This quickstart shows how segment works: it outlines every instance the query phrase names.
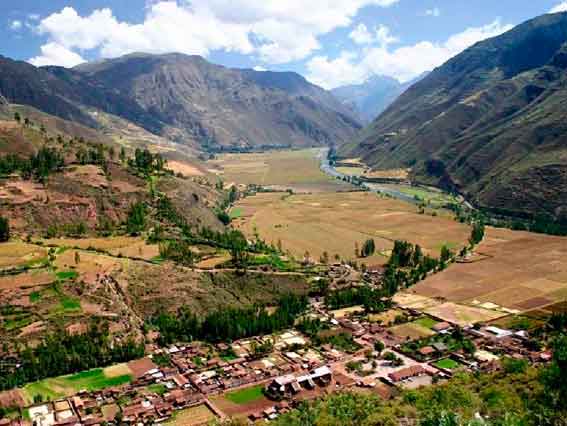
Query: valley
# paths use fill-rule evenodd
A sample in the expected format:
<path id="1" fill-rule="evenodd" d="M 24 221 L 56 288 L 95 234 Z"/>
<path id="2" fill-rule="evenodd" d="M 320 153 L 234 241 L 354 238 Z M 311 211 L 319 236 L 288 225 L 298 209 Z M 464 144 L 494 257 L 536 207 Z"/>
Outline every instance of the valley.
<path id="1" fill-rule="evenodd" d="M 260 11 L 244 9 L 250 30 L 229 50 L 243 57 L 254 51 L 254 69 L 217 65 L 205 58 L 219 49 L 202 41 L 203 57 L 160 48 L 149 53 L 103 54 L 112 46 L 103 46 L 97 61 L 82 61 L 90 51 L 71 44 L 59 47 L 82 62 L 72 67 L 31 65 L 46 62 L 46 54 L 26 62 L 0 56 L 0 426 L 245 426 L 269 424 L 276 426 L 564 426 L 567 415 L 567 185 L 566 128 L 567 12 L 545 14 L 512 28 L 498 22 L 479 31 L 496 33 L 454 51 L 452 45 L 477 33 L 469 30 L 436 47 L 454 57 L 422 74 L 418 68 L 396 79 L 365 68 L 345 76 L 356 57 L 312 57 L 304 73 L 266 70 L 259 65 L 280 45 L 250 22 Z M 349 44 L 368 54 L 377 50 L 395 59 L 391 45 L 405 43 L 383 25 L 369 29 L 361 23 L 348 36 Z M 139 27 L 121 23 L 108 8 L 92 15 L 108 18 L 116 32 L 156 24 L 158 11 L 180 6 L 174 1 L 145 5 L 152 18 Z M 202 13 L 213 28 L 219 19 L 206 2 L 182 13 Z M 262 23 L 272 32 L 289 31 L 277 18 Z M 310 56 L 322 40 L 306 33 Z M 344 26 L 356 23 L 354 13 L 341 12 Z M 212 44 L 235 36 L 238 23 Z M 314 74 L 333 67 L 328 83 Z M 428 10 L 423 17 L 443 19 L 440 10 Z M 68 6 L 61 14 L 86 20 Z M 50 37 L 50 30 L 38 26 L 38 33 Z"/>

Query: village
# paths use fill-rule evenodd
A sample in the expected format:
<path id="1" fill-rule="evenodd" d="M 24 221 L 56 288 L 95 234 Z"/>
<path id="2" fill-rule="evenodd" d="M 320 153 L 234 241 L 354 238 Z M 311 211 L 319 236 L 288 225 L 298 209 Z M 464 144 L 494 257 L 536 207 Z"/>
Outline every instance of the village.
<path id="1" fill-rule="evenodd" d="M 333 392 L 344 391 L 374 393 L 385 399 L 395 397 L 403 389 L 413 389 L 447 380 L 460 371 L 492 371 L 502 368 L 502 359 L 524 360 L 532 364 L 545 363 L 551 359 L 551 353 L 541 350 L 527 330 L 518 327 L 506 328 L 497 325 L 510 313 L 502 312 L 498 319 L 467 323 L 453 315 L 447 315 L 447 302 L 430 300 L 426 304 L 417 296 L 407 293 L 394 298 L 394 305 L 383 313 L 367 315 L 360 305 L 337 310 L 328 310 L 321 298 L 312 297 L 305 319 L 319 325 L 316 333 L 302 330 L 301 326 L 270 336 L 261 336 L 215 345 L 199 342 L 171 345 L 162 349 L 154 344 L 147 345 L 145 358 L 116 367 L 132 374 L 129 383 L 97 390 L 82 389 L 72 395 L 47 402 L 37 402 L 27 407 L 15 390 L 0 395 L 0 402 L 6 406 L 17 405 L 23 415 L 0 420 L 0 426 L 54 426 L 126 424 L 203 425 L 217 419 L 237 418 L 246 419 L 252 424 L 270 421 L 306 400 L 314 399 Z M 370 283 L 379 281 L 380 270 L 370 268 L 359 275 L 350 268 L 330 268 L 331 281 L 335 287 L 350 283 L 349 276 L 353 275 Z M 440 316 L 432 315 L 431 305 L 444 308 L 435 310 Z M 468 307 L 473 312 L 482 312 L 482 307 Z"/>

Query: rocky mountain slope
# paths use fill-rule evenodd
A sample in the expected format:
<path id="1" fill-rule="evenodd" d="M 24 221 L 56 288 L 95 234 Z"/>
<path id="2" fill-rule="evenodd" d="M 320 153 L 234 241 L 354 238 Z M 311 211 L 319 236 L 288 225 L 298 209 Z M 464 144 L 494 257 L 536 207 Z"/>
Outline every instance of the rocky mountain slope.
<path id="1" fill-rule="evenodd" d="M 85 65 L 72 69 L 57 67 L 37 68 L 29 64 L 0 57 L 0 93 L 9 103 L 30 105 L 44 112 L 94 128 L 105 127 L 100 114 L 108 114 L 126 120 L 147 131 L 192 148 L 215 150 L 228 147 L 244 149 L 262 146 L 316 146 L 343 142 L 352 139 L 361 126 L 353 114 L 329 93 L 311 84 L 295 73 L 278 73 L 231 69 L 209 63 L 200 57 L 177 54 L 159 55 L 133 54 L 121 58 Z"/>
<path id="2" fill-rule="evenodd" d="M 332 90 L 331 93 L 341 101 L 346 106 L 350 108 L 358 114 L 367 125 L 385 110 L 404 92 L 415 83 L 423 78 L 427 74 L 423 74 L 417 78 L 406 83 L 401 83 L 397 80 L 393 78 L 385 76 L 374 76 L 370 78 L 365 82 L 361 84 L 341 86 Z"/>
<path id="3" fill-rule="evenodd" d="M 358 142 L 343 147 L 341 156 L 360 156 L 374 168 L 386 169 L 404 166 L 414 167 L 414 179 L 454 188 L 464 193 L 478 205 L 504 213 L 520 215 L 545 213 L 556 218 L 564 218 L 567 214 L 567 36 L 567 13 L 542 16 L 527 22 L 498 37 L 478 43 L 446 63 L 409 89 L 364 131 Z"/>

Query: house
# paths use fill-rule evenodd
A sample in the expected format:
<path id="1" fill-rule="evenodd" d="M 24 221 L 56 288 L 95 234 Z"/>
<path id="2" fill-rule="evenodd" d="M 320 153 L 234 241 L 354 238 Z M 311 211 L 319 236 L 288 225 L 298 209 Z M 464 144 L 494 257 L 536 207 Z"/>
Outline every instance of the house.
<path id="1" fill-rule="evenodd" d="M 437 332 L 439 333 L 447 331 L 451 329 L 452 327 L 452 325 L 450 323 L 446 322 L 442 322 L 435 324 L 432 328 L 432 330 Z"/>
<path id="2" fill-rule="evenodd" d="M 448 348 L 445 344 L 440 342 L 437 342 L 431 345 L 437 352 L 444 352 L 448 350 Z"/>
<path id="3" fill-rule="evenodd" d="M 492 326 L 489 326 L 485 328 L 485 330 L 498 338 L 498 339 L 511 336 L 513 334 L 511 331 Z"/>
<path id="4" fill-rule="evenodd" d="M 397 383 L 411 378 L 416 377 L 423 375 L 430 374 L 425 368 L 420 365 L 414 365 L 395 372 L 389 373 L 388 377 L 389 377 L 392 382 Z"/>
<path id="5" fill-rule="evenodd" d="M 435 353 L 437 351 L 431 346 L 426 346 L 422 348 L 417 351 L 422 355 L 426 357 L 431 355 Z"/>

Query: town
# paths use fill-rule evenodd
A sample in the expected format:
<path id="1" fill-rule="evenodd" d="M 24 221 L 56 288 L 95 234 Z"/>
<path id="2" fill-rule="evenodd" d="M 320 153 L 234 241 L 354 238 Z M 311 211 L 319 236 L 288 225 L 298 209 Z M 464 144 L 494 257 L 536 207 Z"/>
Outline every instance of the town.
<path id="1" fill-rule="evenodd" d="M 521 321 L 509 321 L 510 327 L 502 328 L 507 318 L 517 318 L 514 313 L 501 312 L 497 319 L 468 323 L 457 317 L 447 304 L 406 292 L 395 295 L 391 308 L 377 314 L 366 314 L 362 305 L 330 310 L 319 296 L 311 297 L 308 309 L 293 328 L 267 336 L 259 336 L 226 343 L 213 344 L 202 342 L 181 343 L 160 347 L 156 343 L 147 344 L 145 358 L 105 368 L 103 373 L 108 377 L 130 374 L 132 378 L 126 383 L 94 390 L 82 389 L 73 394 L 47 401 L 37 400 L 29 407 L 16 389 L 0 394 L 0 405 L 18 409 L 21 415 L 8 417 L 0 421 L 0 426 L 40 426 L 130 424 L 184 424 L 199 425 L 230 418 L 246 419 L 251 424 L 272 420 L 304 401 L 318 398 L 337 391 L 372 393 L 386 400 L 395 397 L 401 389 L 414 389 L 448 380 L 458 371 L 489 372 L 504 368 L 508 362 L 523 362 L 536 365 L 550 361 L 551 353 L 543 350 Z M 336 264 L 330 267 L 326 279 L 345 281 L 346 275 L 372 282 L 379 281 L 380 268 L 369 268 L 362 274 L 355 271 L 348 265 Z M 471 307 L 468 314 L 471 318 L 487 307 Z M 441 306 L 438 317 L 430 314 L 432 305 Z M 155 341 L 159 332 L 152 332 Z"/>

